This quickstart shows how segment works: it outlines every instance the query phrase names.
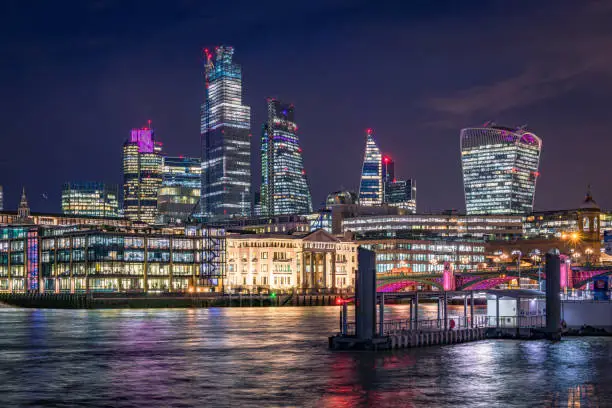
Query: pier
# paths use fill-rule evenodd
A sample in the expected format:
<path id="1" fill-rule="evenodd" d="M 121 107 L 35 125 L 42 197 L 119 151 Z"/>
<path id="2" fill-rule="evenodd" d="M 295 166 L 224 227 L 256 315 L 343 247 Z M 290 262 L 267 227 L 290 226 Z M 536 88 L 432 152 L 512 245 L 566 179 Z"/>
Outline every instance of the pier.
<path id="1" fill-rule="evenodd" d="M 533 290 L 506 290 L 416 292 L 376 293 L 376 282 L 375 259 L 372 251 L 358 248 L 359 266 L 355 299 L 355 323 L 348 323 L 348 304 L 344 302 L 340 316 L 340 329 L 338 334 L 329 338 L 329 347 L 338 350 L 384 350 L 398 348 L 451 344 L 480 340 L 487 338 L 546 338 L 558 340 L 561 335 L 561 306 L 559 276 L 560 263 L 558 253 L 547 253 L 547 270 L 546 293 Z M 384 313 L 385 301 L 391 299 L 410 299 L 409 317 L 401 320 L 385 320 Z M 437 301 L 437 320 L 419 320 L 418 310 L 420 301 L 425 299 Z M 449 316 L 447 307 L 450 299 L 462 299 L 464 306 L 462 316 Z M 485 297 L 487 301 L 487 314 L 483 316 L 474 314 L 475 297 Z"/>

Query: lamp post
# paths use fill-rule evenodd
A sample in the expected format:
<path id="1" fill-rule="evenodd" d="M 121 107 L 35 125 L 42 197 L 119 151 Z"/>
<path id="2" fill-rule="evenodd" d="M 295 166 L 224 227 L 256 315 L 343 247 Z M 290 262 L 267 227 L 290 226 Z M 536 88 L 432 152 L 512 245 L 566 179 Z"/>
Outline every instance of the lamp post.
<path id="1" fill-rule="evenodd" d="M 513 252 L 512 250 L 512 255 L 517 255 L 517 266 L 518 278 L 518 282 L 519 290 L 521 287 L 521 277 L 520 264 L 522 253 L 520 250 L 514 250 Z"/>

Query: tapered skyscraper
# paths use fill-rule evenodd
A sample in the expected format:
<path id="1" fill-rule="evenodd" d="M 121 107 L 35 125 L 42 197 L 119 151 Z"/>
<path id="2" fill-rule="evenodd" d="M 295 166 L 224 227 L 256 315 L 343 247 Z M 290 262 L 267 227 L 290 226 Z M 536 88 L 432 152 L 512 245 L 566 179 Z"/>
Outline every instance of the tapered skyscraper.
<path id="1" fill-rule="evenodd" d="M 359 193 L 359 204 L 365 206 L 374 206 L 383 204 L 383 170 L 381 153 L 374 139 L 371 129 L 367 129 L 366 142 L 362 169 Z"/>
<path id="2" fill-rule="evenodd" d="M 222 46 L 216 48 L 214 55 L 205 49 L 206 58 L 205 73 L 206 91 L 205 102 L 201 109 L 202 179 L 201 208 L 204 216 L 213 219 L 241 215 L 245 216 L 250 214 L 250 188 L 251 180 L 250 157 L 251 140 L 250 135 L 250 107 L 242 105 L 242 78 L 241 67 L 232 61 L 234 51 L 233 47 Z"/>
<path id="3" fill-rule="evenodd" d="M 538 169 L 542 143 L 541 139 L 531 132 L 523 128 L 515 129 L 487 124 L 483 127 L 462 129 L 460 137 L 462 166 L 466 208 L 468 214 L 527 214 L 533 211 L 536 182 L 539 175 Z"/>
<path id="4" fill-rule="evenodd" d="M 311 196 L 305 173 L 302 152 L 297 134 L 298 127 L 294 117 L 294 106 L 290 104 L 285 104 L 270 97 L 267 101 L 268 111 L 268 120 L 263 129 L 261 143 L 262 180 L 261 191 L 261 203 L 262 213 L 266 215 L 306 214 L 312 212 Z"/>

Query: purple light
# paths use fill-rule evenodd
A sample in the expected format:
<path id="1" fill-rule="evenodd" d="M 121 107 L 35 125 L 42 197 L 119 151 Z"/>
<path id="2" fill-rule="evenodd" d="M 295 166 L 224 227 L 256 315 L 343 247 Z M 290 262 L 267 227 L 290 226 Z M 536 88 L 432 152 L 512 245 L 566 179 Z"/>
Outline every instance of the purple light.
<path id="1" fill-rule="evenodd" d="M 154 150 L 154 141 L 153 130 L 149 128 L 145 128 L 141 129 L 132 129 L 131 134 L 130 142 L 138 144 L 140 154 L 141 153 L 152 153 Z"/>

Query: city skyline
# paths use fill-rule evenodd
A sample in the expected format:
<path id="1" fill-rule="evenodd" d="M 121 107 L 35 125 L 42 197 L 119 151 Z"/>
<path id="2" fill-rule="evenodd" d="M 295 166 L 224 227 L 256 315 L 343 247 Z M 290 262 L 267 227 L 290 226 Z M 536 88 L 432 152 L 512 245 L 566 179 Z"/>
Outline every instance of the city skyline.
<path id="1" fill-rule="evenodd" d="M 201 48 L 205 45 L 226 43 L 237 47 L 245 74 L 244 104 L 254 107 L 252 124 L 262 123 L 264 117 L 261 99 L 270 94 L 300 105 L 300 131 L 309 138 L 303 142 L 315 209 L 329 192 L 342 189 L 357 190 L 361 151 L 358 141 L 364 128 L 375 127 L 379 140 L 399 162 L 397 172 L 419 179 L 419 211 L 464 208 L 459 154 L 455 137 L 459 129 L 492 119 L 499 123 L 527 123 L 548 141 L 543 153 L 535 209 L 571 208 L 589 183 L 603 208 L 611 206 L 612 192 L 606 192 L 604 174 L 598 171 L 605 157 L 608 123 L 603 107 L 608 105 L 604 92 L 611 85 L 598 53 L 612 37 L 602 22 L 611 10 L 600 3 L 560 4 L 553 13 L 559 20 L 541 17 L 543 6 L 520 2 L 505 9 L 483 4 L 457 7 L 450 12 L 431 6 L 401 6 L 371 15 L 372 5 L 314 4 L 305 10 L 296 5 L 282 12 L 294 16 L 306 10 L 309 17 L 332 13 L 340 28 L 311 28 L 304 19 L 292 20 L 298 33 L 313 29 L 313 40 L 301 40 L 261 59 L 268 42 L 285 43 L 297 38 L 273 39 L 265 29 L 253 37 L 254 21 L 247 19 L 243 29 L 200 30 L 196 13 L 181 20 L 158 4 L 145 11 L 151 15 L 165 15 L 185 30 L 157 48 L 153 39 L 131 31 L 123 33 L 130 39 L 115 52 L 108 45 L 118 44 L 116 31 L 103 41 L 80 47 L 66 48 L 75 38 L 52 28 L 43 44 L 46 53 L 31 53 L 30 44 L 43 34 L 35 31 L 22 41 L 26 46 L 7 49 L 15 69 L 3 67 L 7 108 L 3 114 L 10 138 L 0 161 L 4 172 L 18 175 L 0 182 L 5 188 L 5 209 L 17 208 L 22 185 L 28 190 L 32 209 L 44 212 L 59 212 L 62 183 L 77 178 L 121 185 L 119 149 L 126 128 L 152 118 L 160 139 L 172 146 L 168 154 L 198 156 L 198 107 L 203 99 Z M 382 79 L 375 69 L 351 63 L 376 43 L 394 62 L 393 66 L 406 66 L 405 57 L 397 50 L 406 50 L 411 56 L 408 73 L 397 83 L 395 67 Z M 562 56 L 555 47 L 545 47 L 552 38 L 567 38 L 564 21 L 580 33 L 567 52 L 585 62 L 561 72 L 557 65 Z M 434 33 L 446 23 L 459 34 L 452 45 L 442 46 L 439 34 L 420 44 L 410 40 L 410 29 L 403 28 L 409 19 L 421 34 Z M 111 17 L 82 5 L 69 12 L 71 17 L 85 16 L 82 21 L 103 23 L 120 20 L 128 14 L 108 5 Z M 504 21 L 532 21 L 530 30 L 509 38 L 494 24 L 482 24 L 503 16 Z M 442 54 L 467 56 L 454 66 L 453 78 L 442 77 L 436 59 Z M 500 57 L 513 62 L 502 69 L 484 57 L 500 41 L 507 46 Z M 514 52 L 522 39 L 540 33 L 537 50 L 548 49 L 539 57 L 530 46 L 520 55 Z M 75 36 L 84 32 L 86 38 L 101 39 L 96 25 L 77 26 Z M 397 44 L 384 43 L 380 24 L 397 31 Z M 327 32 L 338 58 L 328 60 L 329 50 L 316 39 Z M 4 27 L 19 33 L 18 23 L 28 14 L 15 5 L 14 22 Z M 313 83 L 305 87 L 319 62 L 328 59 L 324 75 L 315 75 Z M 467 14 L 487 36 L 459 24 Z M 359 78 L 378 80 L 357 91 L 351 84 Z M 354 43 L 341 34 L 341 28 L 356 27 Z M 55 10 L 43 8 L 32 19 L 50 15 L 62 20 Z M 16 160 L 15 150 L 31 157 L 29 162 Z M 534 67 L 525 65 L 528 56 L 538 59 Z M 36 66 L 45 66 L 45 75 L 36 75 Z M 281 61 L 289 65 L 287 70 L 274 69 Z M 598 81 L 586 81 L 585 74 L 594 74 Z M 330 96 L 321 100 L 314 88 Z M 348 63 L 358 71 L 342 71 Z M 78 137 L 86 127 L 90 138 Z M 476 64 L 480 70 L 477 80 L 473 76 Z M 567 167 L 568 156 L 578 164 Z M 27 64 L 34 55 L 40 63 Z M 95 98 L 82 99 L 83 91 Z M 38 90 L 34 99 L 29 88 Z M 252 179 L 260 180 L 256 169 Z M 53 81 L 39 82 L 49 76 Z M 46 130 L 34 130 L 31 124 Z M 427 168 L 431 162 L 437 171 Z M 51 61 L 59 53 L 62 58 Z"/>

